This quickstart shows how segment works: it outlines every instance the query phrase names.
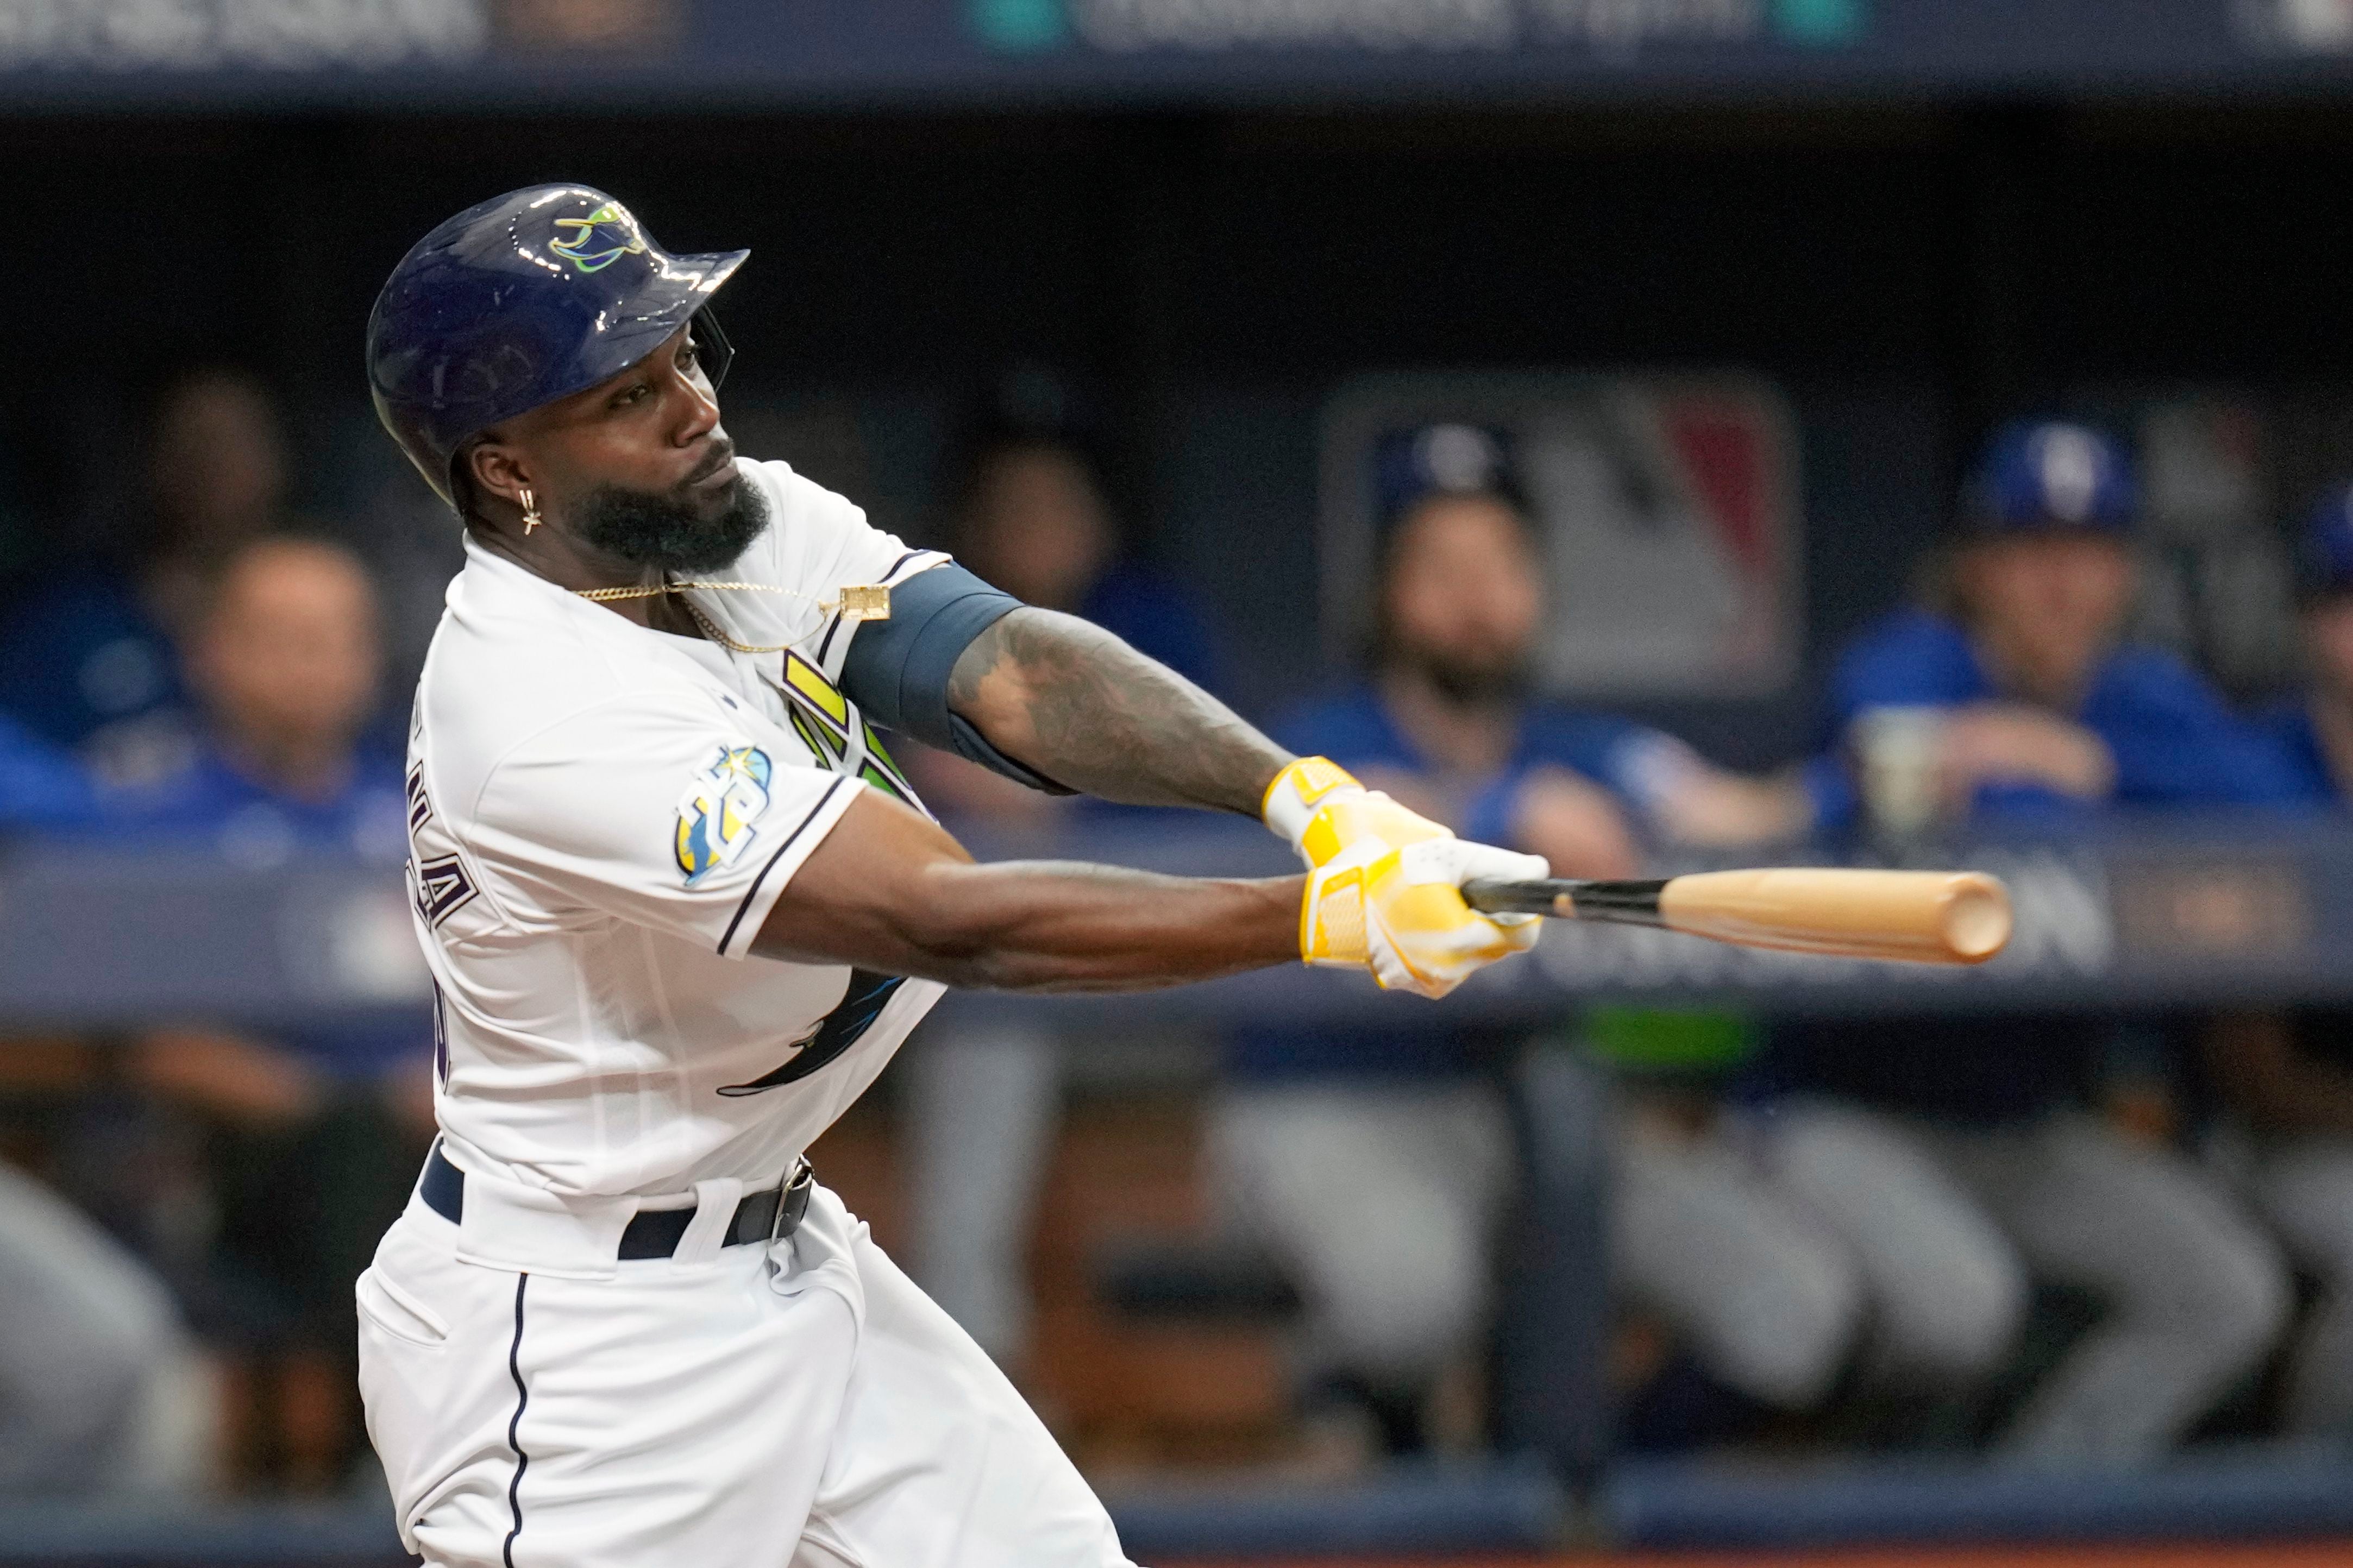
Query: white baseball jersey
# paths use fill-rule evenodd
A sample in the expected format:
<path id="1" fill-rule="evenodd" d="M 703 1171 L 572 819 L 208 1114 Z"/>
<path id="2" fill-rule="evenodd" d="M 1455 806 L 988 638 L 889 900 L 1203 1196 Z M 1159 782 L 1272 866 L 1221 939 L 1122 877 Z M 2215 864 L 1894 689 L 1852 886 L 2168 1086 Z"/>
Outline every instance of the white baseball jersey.
<path id="1" fill-rule="evenodd" d="M 726 579 L 792 588 L 806 595 L 697 590 L 694 603 L 736 643 L 790 648 L 754 656 L 642 628 L 471 544 L 420 681 L 408 774 L 416 918 L 438 988 L 443 1142 L 466 1179 L 455 1220 L 416 1194 L 356 1286 L 362 1397 L 406 1547 L 448 1568 L 1130 1568 L 1103 1507 L 1005 1377 L 821 1186 L 797 1231 L 759 1244 L 729 1240 L 742 1194 L 766 1185 L 871 1082 L 942 987 L 839 967 L 744 959 L 753 934 L 861 790 L 913 795 L 837 682 L 854 628 L 818 607 L 846 585 L 897 582 L 943 562 L 868 527 L 857 509 L 776 464 L 746 465 L 774 519 Z M 638 1213 L 693 1208 L 669 1256 L 622 1258 L 617 1245 Z"/>
<path id="2" fill-rule="evenodd" d="M 801 865 L 865 788 L 914 798 L 881 743 L 836 684 L 857 626 L 819 606 L 849 584 L 896 583 L 946 560 L 871 527 L 858 508 L 775 462 L 743 465 L 769 504 L 772 522 L 732 569 L 696 575 L 792 589 L 794 593 L 696 591 L 693 603 L 736 643 L 788 649 L 752 655 L 641 627 L 470 542 L 419 682 L 408 757 L 410 869 L 418 932 L 437 984 L 438 1114 L 450 1156 L 461 1168 L 567 1196 L 678 1193 L 708 1177 L 770 1184 L 873 1079 L 944 988 L 839 967 L 745 959 L 752 940 Z"/>

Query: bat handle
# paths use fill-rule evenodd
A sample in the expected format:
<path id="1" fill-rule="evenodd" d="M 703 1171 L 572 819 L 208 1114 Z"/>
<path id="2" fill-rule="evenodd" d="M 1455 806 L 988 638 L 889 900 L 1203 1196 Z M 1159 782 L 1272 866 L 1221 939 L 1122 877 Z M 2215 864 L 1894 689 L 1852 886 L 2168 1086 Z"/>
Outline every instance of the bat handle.
<path id="1" fill-rule="evenodd" d="M 1550 915 L 1573 913 L 1573 882 L 1557 879 L 1518 881 L 1497 879 L 1473 879 L 1460 889 L 1467 905 L 1482 913 Z"/>
<path id="2" fill-rule="evenodd" d="M 1615 923 L 1661 924 L 1659 900 L 1664 882 L 1657 879 L 1616 881 L 1554 879 L 1520 881 L 1482 879 L 1466 883 L 1461 890 L 1467 904 L 1482 912 L 1530 914 L 1568 919 L 1605 920 Z"/>

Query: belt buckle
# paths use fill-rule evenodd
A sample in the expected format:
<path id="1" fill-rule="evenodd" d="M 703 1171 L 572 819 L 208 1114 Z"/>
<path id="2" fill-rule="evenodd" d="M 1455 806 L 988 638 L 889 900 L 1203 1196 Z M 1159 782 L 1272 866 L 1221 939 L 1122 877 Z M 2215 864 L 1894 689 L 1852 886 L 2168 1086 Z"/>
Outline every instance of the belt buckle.
<path id="1" fill-rule="evenodd" d="M 794 1191 L 813 1183 L 813 1168 L 806 1158 L 801 1158 L 776 1190 L 776 1201 L 772 1213 L 766 1243 L 772 1246 L 780 1238 L 783 1222 L 790 1197 Z"/>

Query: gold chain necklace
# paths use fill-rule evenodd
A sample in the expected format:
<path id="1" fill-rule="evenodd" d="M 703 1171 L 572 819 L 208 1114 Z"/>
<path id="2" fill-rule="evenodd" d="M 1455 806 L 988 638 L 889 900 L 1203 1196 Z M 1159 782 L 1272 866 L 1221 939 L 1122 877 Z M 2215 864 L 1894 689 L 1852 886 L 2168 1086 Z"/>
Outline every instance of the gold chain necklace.
<path id="1" fill-rule="evenodd" d="M 842 586 L 839 600 L 823 600 L 800 591 L 779 586 L 734 581 L 692 581 L 653 585 L 574 591 L 575 595 L 593 602 L 606 603 L 681 595 L 695 590 L 776 593 L 810 600 L 822 613 L 837 611 L 848 621 L 886 620 L 891 617 L 890 589 L 887 585 L 860 584 Z M 791 645 L 756 646 L 741 643 L 725 634 L 691 598 L 681 601 L 706 637 L 738 654 L 754 655 L 786 651 Z"/>

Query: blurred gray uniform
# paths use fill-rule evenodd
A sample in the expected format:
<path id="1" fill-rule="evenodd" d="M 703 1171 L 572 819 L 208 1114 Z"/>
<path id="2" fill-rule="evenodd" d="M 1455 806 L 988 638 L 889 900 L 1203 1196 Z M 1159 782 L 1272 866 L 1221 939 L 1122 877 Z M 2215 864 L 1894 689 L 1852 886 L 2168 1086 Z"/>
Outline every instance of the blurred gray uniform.
<path id="1" fill-rule="evenodd" d="M 2291 1432 L 2353 1436 L 2353 1138 L 2336 1136 L 2227 1141 L 2226 1160 L 2239 1173 L 2243 1190 L 2300 1265 L 2321 1281 L 2323 1293 L 2305 1322 L 2288 1377 L 2284 1415 Z"/>
<path id="2" fill-rule="evenodd" d="M 1501 1098 L 1482 1083 L 1317 1083 L 1224 1094 L 1212 1113 L 1209 1152 L 1223 1209 L 1239 1229 L 1268 1250 L 1300 1291 L 1307 1310 L 1309 1371 L 1352 1373 L 1384 1391 L 1419 1393 L 1476 1342 L 1491 1310 L 1492 1244 L 1512 1182 L 1512 1131 Z"/>
<path id="3" fill-rule="evenodd" d="M 2089 1118 L 2060 1117 L 2012 1130 L 1958 1133 L 1831 1101 L 1795 1101 L 1697 1133 L 1639 1110 L 1618 1116 L 1610 1165 L 1611 1258 L 1621 1290 L 1662 1314 L 1714 1374 L 1757 1400 L 1791 1409 L 1816 1403 L 1852 1363 L 1886 1387 L 1967 1389 L 1998 1369 L 2015 1341 L 2036 1275 L 2095 1291 L 2107 1310 L 2001 1435 L 2000 1449 L 2027 1463 L 2128 1465 L 2157 1458 L 2259 1363 L 2290 1309 L 2284 1268 L 2264 1237 L 2186 1160 L 2133 1143 Z M 1489 1310 L 1490 1240 L 1509 1186 L 1508 1128 L 1495 1098 L 1481 1086 L 1328 1086 L 1229 1096 L 1216 1115 L 1213 1149 L 1229 1211 L 1302 1282 L 1314 1326 L 1313 1358 L 1395 1386 L 1418 1386 L 1472 1342 Z M 2306 1184 L 2307 1228 L 2353 1245 L 2353 1226 L 2324 1182 Z"/>
<path id="4" fill-rule="evenodd" d="M 1029 1340 L 1032 1313 L 1027 1278 L 1029 1239 L 1059 1121 L 1063 1073 L 1062 1041 L 1051 1032 L 1019 1021 L 934 1026 L 909 1055 L 903 1066 L 915 1273 L 923 1289 L 1001 1366 L 1015 1366 Z"/>
<path id="5" fill-rule="evenodd" d="M 0 1495 L 175 1494 L 192 1489 L 206 1468 L 207 1416 L 200 1375 L 166 1290 L 148 1270 L 85 1216 L 28 1177 L 0 1163 Z"/>
<path id="6" fill-rule="evenodd" d="M 1514 1190 L 1514 1132 L 1502 1096 L 1485 1082 L 1268 1086 L 1223 1096 L 1213 1116 L 1211 1154 L 1227 1215 L 1297 1282 L 1309 1308 L 1309 1369 L 1346 1371 L 1387 1390 L 1417 1391 L 1472 1347 L 1489 1321 L 1497 1228 Z M 1608 1173 L 1609 1257 L 1619 1287 L 1664 1317 L 1715 1375 L 1755 1399 L 1786 1408 L 1806 1407 L 1827 1392 L 1844 1364 L 1864 1314 L 1863 1285 L 1848 1247 L 1731 1137 L 1681 1128 L 1623 1102 L 1612 1121 Z"/>
<path id="7" fill-rule="evenodd" d="M 1507 1070 L 1479 1078 L 1263 1082 L 1221 1095 L 1211 1112 L 1209 1165 L 1229 1222 L 1270 1250 L 1305 1298 L 1307 1332 L 1302 1373 L 1349 1373 L 1374 1394 L 1419 1396 L 1479 1348 L 1492 1321 L 1498 1365 L 1491 1415 L 1504 1446 L 1540 1452 L 1566 1476 L 1589 1476 L 1607 1455 L 1601 1348 L 1606 1331 L 1604 1100 L 1596 1074 L 1572 1053 L 1538 1047 L 1517 1052 Z"/>
<path id="8" fill-rule="evenodd" d="M 1777 1182 L 1733 1123 L 1718 1114 L 1709 1088 L 1754 1050 L 1755 1034 L 1742 1019 L 1721 1015 L 1619 1010 L 1587 1020 L 1588 1048 L 1624 1077 L 1606 1112 L 1596 1103 L 1581 1159 L 1551 1165 L 1552 1179 L 1569 1178 L 1549 1199 L 1607 1207 L 1605 1254 L 1617 1288 L 1663 1317 L 1714 1375 L 1766 1405 L 1801 1409 L 1824 1395 L 1846 1363 L 1864 1316 L 1864 1286 L 1846 1245 Z M 1483 1325 L 1496 1221 L 1513 1188 L 1513 1134 L 1503 1099 L 1485 1079 L 1422 1079 L 1390 1087 L 1324 1077 L 1291 1085 L 1237 1084 L 1219 1113 L 1218 1153 L 1234 1215 L 1308 1285 L 1322 1362 L 1396 1386 L 1412 1387 L 1466 1348 Z M 1522 1141 L 1557 1142 L 1567 1134 L 1557 1105 L 1519 1131 Z M 1570 1318 L 1557 1295 L 1539 1310 Z M 1591 1255 L 1578 1267 L 1601 1273 Z"/>
<path id="9" fill-rule="evenodd" d="M 2105 1315 L 2042 1383 L 1999 1440 L 2000 1451 L 2030 1463 L 2126 1466 L 2157 1458 L 2258 1365 L 2284 1324 L 2292 1303 L 2284 1264 L 2267 1238 L 2201 1171 L 2169 1150 L 2140 1144 L 2089 1115 L 2063 1113 L 1995 1130 L 1958 1131 L 1839 1103 L 1800 1100 L 1778 1108 L 1759 1133 L 1766 1168 L 1847 1246 L 1872 1312 L 1871 1364 L 1890 1378 L 1967 1383 L 1992 1368 L 2010 1344 L 2028 1302 L 2030 1275 L 2095 1292 Z"/>
<path id="10" fill-rule="evenodd" d="M 1612 1262 L 1621 1292 L 1663 1317 L 1713 1375 L 1755 1400 L 1783 1409 L 1806 1409 L 1827 1394 L 1848 1361 L 1865 1317 L 1864 1284 L 1852 1255 L 1841 1239 L 1762 1163 L 1754 1146 L 1721 1125 L 1695 1131 L 1641 1104 L 1639 1098 L 1617 1118 L 1613 1145 Z"/>

